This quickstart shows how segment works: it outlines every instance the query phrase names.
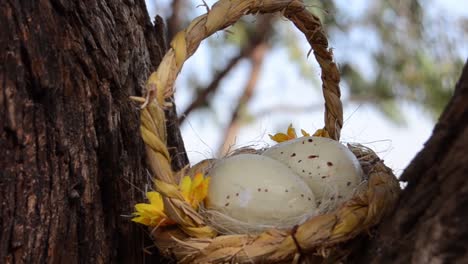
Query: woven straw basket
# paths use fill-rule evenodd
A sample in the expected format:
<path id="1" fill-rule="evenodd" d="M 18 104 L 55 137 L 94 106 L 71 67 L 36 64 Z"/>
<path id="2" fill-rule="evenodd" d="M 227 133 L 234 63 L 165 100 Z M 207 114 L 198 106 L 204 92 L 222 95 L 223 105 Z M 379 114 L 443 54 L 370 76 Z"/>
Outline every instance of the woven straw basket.
<path id="1" fill-rule="evenodd" d="M 141 133 L 146 145 L 148 162 L 152 171 L 155 183 L 155 189 L 162 195 L 165 215 L 177 224 L 167 227 L 152 228 L 151 233 L 157 246 L 163 254 L 174 258 L 181 263 L 308 263 L 336 262 L 339 246 L 376 225 L 394 205 L 400 190 L 397 180 L 390 170 L 383 163 L 374 152 L 360 145 L 347 145 L 360 162 L 366 176 L 361 187 L 353 197 L 334 210 L 311 218 L 289 230 L 269 230 L 259 234 L 246 234 L 224 235 L 218 234 L 197 211 L 185 201 L 178 188 L 178 182 L 183 175 L 193 175 L 212 161 L 203 162 L 191 168 L 176 172 L 171 171 L 171 158 L 167 150 L 164 108 L 170 105 L 169 99 L 173 93 L 173 84 L 185 61 L 196 51 L 202 40 L 216 32 L 230 26 L 246 14 L 269 13 L 279 12 L 294 23 L 297 28 L 304 33 L 321 68 L 322 87 L 325 100 L 325 125 L 324 130 L 332 139 L 339 140 L 343 117 L 339 86 L 340 76 L 319 19 L 308 11 L 301 0 L 219 0 L 208 13 L 197 18 L 183 31 L 179 32 L 171 43 L 171 47 L 163 59 L 157 71 L 152 74 L 148 81 L 146 98 L 132 97 L 137 101 L 143 103 L 141 114 Z"/>

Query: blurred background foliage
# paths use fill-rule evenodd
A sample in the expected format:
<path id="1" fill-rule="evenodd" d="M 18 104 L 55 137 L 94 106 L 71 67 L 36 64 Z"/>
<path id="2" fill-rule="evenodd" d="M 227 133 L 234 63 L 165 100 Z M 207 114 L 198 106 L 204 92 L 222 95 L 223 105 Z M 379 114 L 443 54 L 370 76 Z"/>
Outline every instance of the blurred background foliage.
<path id="1" fill-rule="evenodd" d="M 399 106 L 403 101 L 416 104 L 423 109 L 435 120 L 439 115 L 450 98 L 466 58 L 468 41 L 467 34 L 468 28 L 466 19 L 455 20 L 434 7 L 434 0 L 317 1 L 313 0 L 305 0 L 309 10 L 321 18 L 330 41 L 331 47 L 337 50 L 354 51 L 336 59 L 342 74 L 343 103 L 355 103 L 372 105 L 387 118 L 397 124 L 404 124 L 405 120 Z M 292 30 L 281 16 L 247 16 L 239 23 L 214 37 L 208 39 L 209 51 L 210 69 L 198 69 L 213 77 L 209 85 L 201 82 L 196 69 L 189 74 L 190 85 L 193 89 L 193 100 L 186 109 L 180 113 L 180 123 L 194 111 L 204 111 L 212 109 L 213 99 L 223 78 L 228 75 L 244 60 L 253 65 L 251 69 L 262 66 L 262 58 L 268 56 L 268 52 L 278 46 L 287 48 L 288 57 L 298 68 L 303 77 L 310 80 L 312 86 L 320 90 L 320 81 L 310 59 L 305 56 L 301 36 L 298 32 Z M 201 0 L 155 1 L 156 13 L 167 19 L 168 40 L 179 30 L 183 29 L 195 16 L 192 11 L 204 4 Z M 252 95 L 255 85 L 256 75 L 252 74 L 246 87 L 232 113 L 231 123 L 227 129 L 226 134 L 240 125 L 231 126 L 236 122 L 252 122 L 256 116 L 245 107 Z M 266 53 L 259 58 L 253 56 L 258 46 L 267 47 Z M 230 61 L 218 60 L 220 56 L 230 56 Z M 294 106 L 286 107 L 284 109 L 298 110 Z M 310 110 L 318 107 L 310 106 L 303 110 Z"/>

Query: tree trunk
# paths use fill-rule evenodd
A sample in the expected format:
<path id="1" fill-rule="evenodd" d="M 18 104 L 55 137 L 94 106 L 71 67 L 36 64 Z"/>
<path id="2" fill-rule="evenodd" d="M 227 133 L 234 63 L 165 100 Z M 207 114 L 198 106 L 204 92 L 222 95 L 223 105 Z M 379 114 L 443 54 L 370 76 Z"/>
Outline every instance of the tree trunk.
<path id="1" fill-rule="evenodd" d="M 468 62 L 464 68 L 462 75 L 457 85 L 453 96 L 435 128 L 431 137 L 426 143 L 424 148 L 415 158 L 400 178 L 408 183 L 402 194 L 398 205 L 393 213 L 380 224 L 376 237 L 367 243 L 356 253 L 352 263 L 377 263 L 381 264 L 390 263 L 468 263 L 468 107 Z"/>
<path id="2" fill-rule="evenodd" d="M 142 88 L 151 71 L 155 69 L 165 51 L 165 45 L 161 24 L 155 29 L 151 23 L 143 0 L 82 1 L 47 0 L 37 1 L 0 0 L 0 108 L 0 147 L 3 156 L 0 160 L 0 263 L 141 263 L 145 261 L 156 263 L 157 258 L 144 253 L 144 247 L 150 245 L 144 229 L 128 221 L 135 203 L 143 201 L 145 184 L 151 186 L 150 176 L 145 168 L 144 146 L 139 134 L 139 115 L 137 106 L 131 103 L 128 96 L 142 94 Z"/>

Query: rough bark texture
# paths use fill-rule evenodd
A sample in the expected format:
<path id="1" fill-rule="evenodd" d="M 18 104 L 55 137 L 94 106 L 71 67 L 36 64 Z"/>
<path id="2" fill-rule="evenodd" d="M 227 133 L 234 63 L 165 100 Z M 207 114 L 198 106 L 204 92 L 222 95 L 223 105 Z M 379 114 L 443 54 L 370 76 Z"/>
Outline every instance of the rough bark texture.
<path id="1" fill-rule="evenodd" d="M 47 0 L 36 1 L 2 0 L 0 5 L 0 148 L 2 155 L 0 162 L 0 263 L 154 263 L 165 262 L 154 255 L 145 254 L 142 249 L 152 243 L 145 240 L 145 229 L 131 223 L 123 216 L 132 213 L 132 204 L 143 199 L 143 191 L 138 189 L 150 183 L 145 167 L 143 144 L 139 136 L 138 109 L 128 101 L 128 95 L 139 95 L 146 79 L 159 62 L 166 48 L 161 20 L 153 27 L 147 14 L 143 0 L 95 0 L 83 1 Z M 468 67 L 465 67 L 463 75 L 457 86 L 454 97 L 441 118 L 425 148 L 405 171 L 403 179 L 408 181 L 396 211 L 381 224 L 376 237 L 363 245 L 354 257 L 354 263 L 468 263 L 468 156 L 465 151 L 468 143 Z M 168 111 L 169 144 L 175 158 L 174 167 L 179 168 L 187 163 L 177 124 L 175 110 Z"/>
<path id="2" fill-rule="evenodd" d="M 137 263 L 150 262 L 152 257 L 143 252 L 143 248 L 151 243 L 145 240 L 145 229 L 131 223 L 126 215 L 131 214 L 135 202 L 144 200 L 141 188 L 150 182 L 145 166 L 143 144 L 139 135 L 138 108 L 129 101 L 128 96 L 140 94 L 147 77 L 159 62 L 165 48 L 160 27 L 155 29 L 151 23 L 143 0 L 76 1 L 54 0 L 31 1 L 5 0 L 0 2 L 0 148 L 2 154 L 0 161 L 0 263 Z"/>
<path id="3" fill-rule="evenodd" d="M 453 96 L 441 117 L 425 147 L 415 158 L 400 178 L 408 183 L 400 198 L 399 204 L 393 214 L 380 225 L 378 235 L 361 249 L 353 263 L 468 263 L 468 157 L 467 153 L 468 141 L 468 64 L 466 64 Z"/>

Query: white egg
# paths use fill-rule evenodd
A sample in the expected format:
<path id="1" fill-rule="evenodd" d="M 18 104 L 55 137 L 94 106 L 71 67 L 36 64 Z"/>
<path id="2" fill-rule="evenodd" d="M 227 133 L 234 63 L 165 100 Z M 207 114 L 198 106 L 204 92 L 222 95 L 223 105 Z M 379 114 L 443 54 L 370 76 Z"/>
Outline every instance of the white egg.
<path id="1" fill-rule="evenodd" d="M 358 160 L 350 150 L 339 142 L 328 138 L 318 137 L 304 137 L 278 144 L 265 151 L 262 155 L 270 157 L 279 161 L 286 165 L 293 171 L 304 179 L 315 195 L 319 204 L 324 203 L 332 205 L 336 205 L 352 196 L 354 190 L 362 180 L 363 175 L 361 167 Z"/>
<path id="2" fill-rule="evenodd" d="M 211 178 L 205 207 L 210 211 L 215 211 L 221 214 L 211 214 L 214 223 L 221 230 L 233 232 L 251 232 L 260 231 L 266 228 L 289 228 L 303 221 L 316 212 L 316 204 L 314 194 L 303 180 L 280 162 L 265 156 L 252 154 L 239 154 L 219 161 L 209 172 Z"/>

